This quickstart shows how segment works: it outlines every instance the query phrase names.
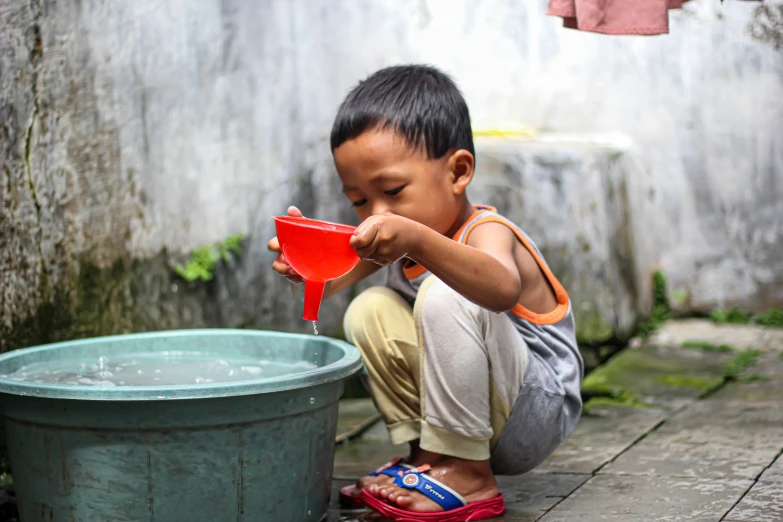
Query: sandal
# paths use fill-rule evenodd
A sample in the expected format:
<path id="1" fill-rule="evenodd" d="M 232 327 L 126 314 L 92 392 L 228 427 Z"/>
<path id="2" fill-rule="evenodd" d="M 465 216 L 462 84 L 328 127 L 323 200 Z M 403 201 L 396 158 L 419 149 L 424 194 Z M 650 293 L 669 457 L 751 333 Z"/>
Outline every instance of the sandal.
<path id="1" fill-rule="evenodd" d="M 393 482 L 399 487 L 418 491 L 434 501 L 445 510 L 441 512 L 424 513 L 409 511 L 398 507 L 386 500 L 375 497 L 366 490 L 360 491 L 360 497 L 365 504 L 386 517 L 398 522 L 447 522 L 478 521 L 498 517 L 506 511 L 502 493 L 491 499 L 467 503 L 463 497 L 449 487 L 434 479 L 425 475 L 430 470 L 430 466 L 426 465 L 419 468 L 415 468 L 399 471 Z"/>
<path id="2" fill-rule="evenodd" d="M 342 506 L 355 509 L 364 507 L 365 503 L 360 496 L 355 484 L 351 484 L 340 489 L 339 494 L 339 502 Z M 372 476 L 385 475 L 392 477 L 397 477 L 398 473 L 414 469 L 411 465 L 401 463 L 404 458 L 396 457 L 368 475 Z"/>

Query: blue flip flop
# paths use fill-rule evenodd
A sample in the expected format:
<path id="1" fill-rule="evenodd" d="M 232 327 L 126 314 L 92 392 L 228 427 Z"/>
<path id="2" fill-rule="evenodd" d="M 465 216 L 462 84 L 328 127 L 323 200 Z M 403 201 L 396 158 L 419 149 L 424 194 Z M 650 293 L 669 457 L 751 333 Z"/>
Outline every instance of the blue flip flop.
<path id="1" fill-rule="evenodd" d="M 442 483 L 426 475 L 430 469 L 429 465 L 418 468 L 403 470 L 395 477 L 394 482 L 398 487 L 418 491 L 432 500 L 443 508 L 443 512 L 424 513 L 412 512 L 394 505 L 388 501 L 376 497 L 363 489 L 359 495 L 365 504 L 386 517 L 398 522 L 453 522 L 476 521 L 498 517 L 504 513 L 505 507 L 502 493 L 491 499 L 468 503 L 461 495 Z"/>

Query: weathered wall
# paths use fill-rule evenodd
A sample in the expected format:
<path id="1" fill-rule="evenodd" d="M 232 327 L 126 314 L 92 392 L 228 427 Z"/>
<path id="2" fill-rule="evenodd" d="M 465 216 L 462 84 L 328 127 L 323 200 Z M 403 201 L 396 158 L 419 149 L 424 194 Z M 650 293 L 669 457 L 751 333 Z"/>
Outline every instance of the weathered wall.
<path id="1" fill-rule="evenodd" d="M 145 329 L 212 325 L 303 329 L 286 284 L 271 273 L 265 245 L 274 230 L 269 216 L 296 202 L 311 216 L 351 221 L 333 174 L 326 137 L 338 102 L 355 81 L 387 63 L 430 61 L 452 73 L 463 88 L 478 125 L 510 120 L 561 133 L 622 133 L 625 145 L 611 153 L 605 144 L 574 146 L 570 138 L 498 152 L 481 148 L 476 196 L 500 198 L 504 192 L 487 190 L 507 168 L 518 170 L 525 184 L 522 210 L 509 208 L 544 249 L 566 283 L 586 325 L 595 310 L 605 310 L 602 321 L 621 333 L 632 324 L 648 293 L 649 270 L 660 265 L 675 288 L 689 292 L 687 307 L 702 309 L 731 303 L 759 309 L 783 301 L 783 263 L 780 216 L 783 212 L 783 55 L 744 34 L 752 6 L 734 1 L 695 0 L 673 18 L 671 36 L 650 38 L 616 38 L 565 31 L 557 19 L 545 17 L 545 1 L 494 0 L 478 3 L 441 0 L 241 0 L 83 1 L 5 0 L 0 11 L 0 349 L 71 336 Z M 187 285 L 172 275 L 172 264 L 194 248 L 221 240 L 235 231 L 248 234 L 245 257 L 220 271 L 214 283 Z M 335 333 L 347 295 L 323 311 L 326 332 Z M 562 200 L 555 189 L 563 157 L 567 165 Z M 575 217 L 554 226 L 540 215 Z"/>

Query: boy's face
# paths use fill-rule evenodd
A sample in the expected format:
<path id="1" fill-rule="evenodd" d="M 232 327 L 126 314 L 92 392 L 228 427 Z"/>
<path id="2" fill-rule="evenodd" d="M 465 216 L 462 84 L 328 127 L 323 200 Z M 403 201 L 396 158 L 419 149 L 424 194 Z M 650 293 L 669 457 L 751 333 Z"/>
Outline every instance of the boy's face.
<path id="1" fill-rule="evenodd" d="M 392 130 L 368 130 L 356 138 L 347 141 L 334 150 L 334 161 L 343 185 L 344 192 L 353 205 L 359 217 L 363 221 L 371 216 L 391 213 L 419 222 L 442 234 L 449 232 L 462 210 L 464 191 L 472 176 L 473 158 L 467 151 L 459 151 L 434 160 L 428 159 L 425 152 L 412 149 L 404 139 Z"/>

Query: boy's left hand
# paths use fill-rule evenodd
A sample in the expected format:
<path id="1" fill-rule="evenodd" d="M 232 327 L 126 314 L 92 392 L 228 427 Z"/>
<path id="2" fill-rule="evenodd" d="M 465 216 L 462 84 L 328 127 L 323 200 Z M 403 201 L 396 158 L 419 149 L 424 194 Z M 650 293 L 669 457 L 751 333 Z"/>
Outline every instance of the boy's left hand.
<path id="1" fill-rule="evenodd" d="M 385 266 L 393 263 L 409 254 L 412 247 L 416 244 L 421 225 L 414 221 L 403 217 L 391 214 L 372 216 L 359 225 L 350 241 L 350 245 L 355 248 L 360 258 Z"/>

